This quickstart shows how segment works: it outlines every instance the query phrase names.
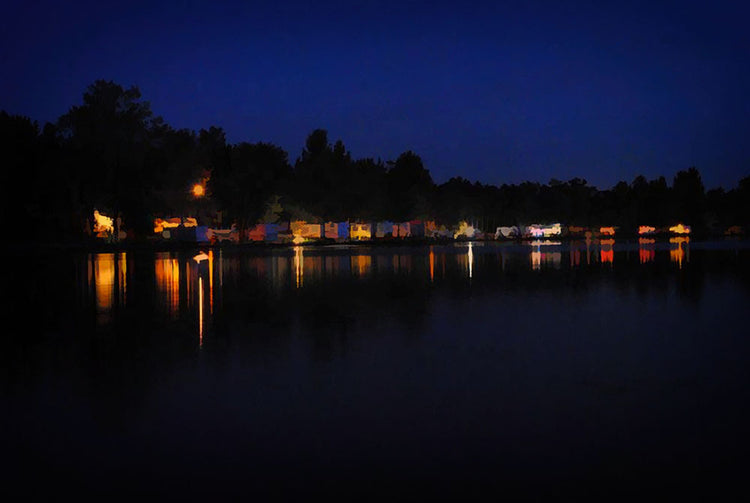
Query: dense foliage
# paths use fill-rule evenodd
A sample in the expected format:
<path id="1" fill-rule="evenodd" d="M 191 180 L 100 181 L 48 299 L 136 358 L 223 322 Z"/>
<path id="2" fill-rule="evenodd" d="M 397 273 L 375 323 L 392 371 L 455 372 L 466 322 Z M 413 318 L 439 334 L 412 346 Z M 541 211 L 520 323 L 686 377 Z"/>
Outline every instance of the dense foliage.
<path id="1" fill-rule="evenodd" d="M 467 219 L 486 232 L 502 225 L 557 221 L 576 226 L 614 225 L 631 230 L 642 224 L 662 226 L 681 221 L 691 224 L 697 233 L 720 232 L 732 225 L 747 225 L 750 213 L 750 176 L 743 178 L 735 188 L 706 190 L 696 167 L 677 172 L 670 184 L 663 176 L 650 181 L 640 175 L 630 183 L 622 181 L 609 190 L 599 190 L 582 179 L 494 186 L 455 177 L 437 186 L 417 153 L 406 151 L 395 160 L 353 159 L 340 139 L 332 144 L 325 129 L 310 132 L 301 155 L 292 165 L 285 150 L 264 142 L 228 144 L 223 129 L 211 126 L 198 132 L 174 129 L 153 113 L 136 86 L 126 89 L 116 83 L 98 80 L 86 90 L 81 105 L 74 106 L 55 123 L 41 128 L 29 118 L 0 112 L 0 139 L 5 160 L 6 187 L 23 196 L 19 199 L 6 198 L 6 215 L 33 231 L 18 233 L 21 240 L 80 240 L 93 210 L 122 216 L 128 228 L 141 237 L 151 232 L 154 216 L 196 215 L 203 223 L 217 225 L 235 222 L 241 229 L 258 221 L 299 218 L 309 220 L 384 220 L 433 219 L 448 226 Z M 207 190 L 206 197 L 193 197 L 191 187 L 203 182 Z"/>

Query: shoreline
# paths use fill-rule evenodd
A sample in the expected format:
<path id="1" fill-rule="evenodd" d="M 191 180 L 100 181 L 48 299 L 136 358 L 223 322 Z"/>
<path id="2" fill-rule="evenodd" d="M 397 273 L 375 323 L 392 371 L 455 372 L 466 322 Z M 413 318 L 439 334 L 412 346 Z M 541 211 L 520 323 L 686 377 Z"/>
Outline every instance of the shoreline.
<path id="1" fill-rule="evenodd" d="M 204 242 L 150 240 L 123 241 L 115 243 L 95 242 L 53 243 L 12 243 L 5 249 L 17 253 L 81 252 L 104 253 L 126 251 L 146 251 L 163 252 L 202 249 L 241 250 L 263 250 L 303 248 L 361 247 L 376 247 L 381 248 L 410 246 L 415 247 L 437 245 L 465 244 L 469 243 L 499 245 L 520 245 L 529 246 L 536 242 L 543 244 L 585 243 L 587 238 L 576 236 L 556 236 L 548 238 L 498 239 L 403 238 L 337 241 L 324 239 L 313 240 L 298 244 L 287 242 L 280 243 L 253 241 L 240 243 L 234 242 L 209 243 Z M 653 240 L 653 244 L 669 244 L 669 240 L 678 237 L 687 237 L 695 244 L 709 242 L 720 243 L 750 243 L 750 236 L 679 236 L 662 234 L 645 237 L 640 236 L 602 236 L 589 238 L 592 244 L 599 244 L 604 240 L 614 240 L 614 246 L 623 245 L 639 245 L 639 239 Z"/>

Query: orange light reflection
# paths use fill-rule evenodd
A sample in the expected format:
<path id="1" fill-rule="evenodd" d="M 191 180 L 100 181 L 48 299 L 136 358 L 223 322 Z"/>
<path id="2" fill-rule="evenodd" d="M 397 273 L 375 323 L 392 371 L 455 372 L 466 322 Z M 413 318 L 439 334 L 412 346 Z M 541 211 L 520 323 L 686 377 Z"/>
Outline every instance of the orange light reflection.
<path id="1" fill-rule="evenodd" d="M 643 264 L 654 261 L 655 257 L 655 252 L 654 248 L 650 246 L 655 243 L 655 239 L 643 238 L 639 238 L 639 262 Z"/>
<path id="2" fill-rule="evenodd" d="M 613 263 L 614 257 L 613 244 L 614 246 L 615 240 L 613 239 L 605 239 L 600 241 L 600 254 L 602 263 Z"/>
<path id="3" fill-rule="evenodd" d="M 676 244 L 678 247 L 674 249 L 670 246 L 670 261 L 677 263 L 679 268 L 682 269 L 683 260 L 689 262 L 689 237 L 675 237 L 669 239 L 670 245 Z"/>

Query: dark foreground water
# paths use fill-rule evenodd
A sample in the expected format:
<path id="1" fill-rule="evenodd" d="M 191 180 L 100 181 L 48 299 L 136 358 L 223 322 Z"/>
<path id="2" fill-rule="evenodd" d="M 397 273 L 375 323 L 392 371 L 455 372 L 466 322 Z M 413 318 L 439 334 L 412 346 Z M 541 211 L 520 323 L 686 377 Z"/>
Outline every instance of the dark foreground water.
<path id="1" fill-rule="evenodd" d="M 231 494 L 252 500 L 290 497 L 300 501 L 320 493 L 353 501 L 378 497 L 385 501 L 441 497 L 509 496 L 521 499 L 564 499 L 701 495 L 709 500 L 746 490 L 749 463 L 750 391 L 750 250 L 747 242 L 610 244 L 604 244 L 454 245 L 426 247 L 336 247 L 212 252 L 198 264 L 191 253 L 22 254 L 6 264 L 6 320 L 2 343 L 2 480 L 4 492 L 21 489 L 23 494 L 141 493 L 191 499 Z"/>

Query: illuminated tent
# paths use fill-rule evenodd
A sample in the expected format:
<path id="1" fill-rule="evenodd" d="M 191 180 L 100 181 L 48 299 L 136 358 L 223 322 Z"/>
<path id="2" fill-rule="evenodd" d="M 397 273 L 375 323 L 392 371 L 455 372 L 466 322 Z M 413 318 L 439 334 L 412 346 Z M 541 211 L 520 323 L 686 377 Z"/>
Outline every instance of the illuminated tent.
<path id="1" fill-rule="evenodd" d="M 533 224 L 527 227 L 527 235 L 537 238 L 542 237 L 546 237 L 559 236 L 562 232 L 562 228 L 560 223 L 554 223 L 556 224 L 546 225 Z"/>
<path id="2" fill-rule="evenodd" d="M 196 226 L 195 231 L 195 238 L 197 242 L 208 242 L 209 240 L 207 233 L 208 227 L 206 226 Z"/>
<path id="3" fill-rule="evenodd" d="M 351 223 L 350 228 L 350 238 L 354 240 L 368 240 L 372 238 L 372 231 L 373 225 L 369 223 L 364 223 L 358 222 L 356 223 Z"/>
<path id="4" fill-rule="evenodd" d="M 690 226 L 684 225 L 682 223 L 678 223 L 677 225 L 670 227 L 669 226 L 669 231 L 676 234 L 690 234 L 691 230 Z"/>
<path id="5" fill-rule="evenodd" d="M 239 241 L 239 234 L 234 223 L 230 229 L 218 229 L 208 228 L 206 232 L 206 236 L 210 242 L 222 242 L 226 241 L 235 242 L 235 243 Z"/>
<path id="6" fill-rule="evenodd" d="M 264 224 L 258 224 L 253 227 L 246 230 L 246 236 L 249 241 L 257 241 L 261 242 L 266 240 L 266 228 Z"/>
<path id="7" fill-rule="evenodd" d="M 320 239 L 323 235 L 323 224 L 308 223 L 304 221 L 292 221 L 290 227 L 295 237 L 298 236 L 307 239 Z"/>
<path id="8" fill-rule="evenodd" d="M 427 237 L 436 237 L 436 236 L 438 232 L 438 228 L 435 221 L 424 221 L 424 235 Z"/>
<path id="9" fill-rule="evenodd" d="M 413 220 L 409 222 L 410 226 L 410 233 L 411 237 L 425 237 L 425 226 L 423 222 L 419 220 Z"/>
<path id="10" fill-rule="evenodd" d="M 476 232 L 475 228 L 471 225 L 464 221 L 460 221 L 458 229 L 454 233 L 454 239 L 462 238 L 466 238 L 470 239 L 475 238 Z"/>
<path id="11" fill-rule="evenodd" d="M 505 226 L 501 226 L 496 228 L 495 238 L 498 239 L 501 237 L 508 239 L 518 237 L 520 234 L 519 230 L 517 226 L 511 226 L 509 227 Z"/>
<path id="12" fill-rule="evenodd" d="M 401 223 L 394 224 L 393 237 L 411 237 L 411 224 L 408 222 L 403 222 Z"/>
<path id="13" fill-rule="evenodd" d="M 324 228 L 324 232 L 325 238 L 332 239 L 336 239 L 339 237 L 338 226 L 337 222 L 326 222 Z"/>
<path id="14" fill-rule="evenodd" d="M 347 239 L 349 236 L 349 222 L 327 222 L 324 226 L 324 236 L 329 239 Z"/>
<path id="15" fill-rule="evenodd" d="M 394 226 L 393 222 L 386 221 L 376 223 L 376 238 L 383 238 L 387 236 L 393 236 L 394 232 L 393 230 Z"/>

